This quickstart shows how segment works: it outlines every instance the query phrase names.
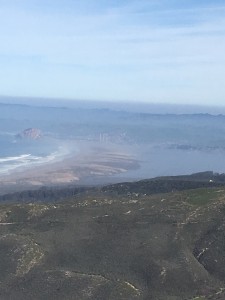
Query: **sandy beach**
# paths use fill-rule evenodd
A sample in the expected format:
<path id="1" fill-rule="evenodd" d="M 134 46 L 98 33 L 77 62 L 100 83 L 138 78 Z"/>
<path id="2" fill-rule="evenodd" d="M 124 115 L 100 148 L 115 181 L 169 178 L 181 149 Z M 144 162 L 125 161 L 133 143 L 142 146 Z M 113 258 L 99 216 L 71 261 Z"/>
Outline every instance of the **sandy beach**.
<path id="1" fill-rule="evenodd" d="M 105 183 L 114 182 L 116 175 L 122 173 L 126 174 L 129 170 L 133 170 L 139 167 L 138 161 L 133 157 L 125 147 L 112 144 L 103 144 L 90 141 L 79 141 L 77 143 L 78 151 L 69 153 L 64 157 L 60 159 L 39 165 L 16 169 L 9 174 L 0 176 L 0 186 L 1 190 L 0 194 L 7 192 L 12 192 L 31 188 L 31 189 L 44 186 L 65 185 L 69 185 L 73 184 L 80 185 L 104 184 Z"/>

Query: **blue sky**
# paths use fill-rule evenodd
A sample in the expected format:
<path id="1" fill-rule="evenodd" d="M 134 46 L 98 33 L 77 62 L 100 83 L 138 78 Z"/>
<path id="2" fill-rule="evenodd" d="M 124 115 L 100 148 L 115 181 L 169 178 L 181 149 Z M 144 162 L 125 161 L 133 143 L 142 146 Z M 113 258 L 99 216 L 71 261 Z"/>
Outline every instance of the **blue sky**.
<path id="1" fill-rule="evenodd" d="M 225 1 L 175 0 L 138 0 L 131 1 L 95 0 L 0 0 L 0 95 L 67 98 L 78 99 L 140 101 L 158 103 L 165 103 L 225 105 Z"/>

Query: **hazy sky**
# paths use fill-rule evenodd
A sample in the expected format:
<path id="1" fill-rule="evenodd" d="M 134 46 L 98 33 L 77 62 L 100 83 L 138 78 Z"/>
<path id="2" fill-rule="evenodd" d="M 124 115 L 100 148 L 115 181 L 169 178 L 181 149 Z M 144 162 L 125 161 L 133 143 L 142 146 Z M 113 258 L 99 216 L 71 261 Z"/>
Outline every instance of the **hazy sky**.
<path id="1" fill-rule="evenodd" d="M 124 100 L 175 103 L 219 104 L 225 104 L 225 0 L 138 0 L 131 1 L 121 0 L 0 0 L 0 95 L 74 98 L 79 99 Z"/>

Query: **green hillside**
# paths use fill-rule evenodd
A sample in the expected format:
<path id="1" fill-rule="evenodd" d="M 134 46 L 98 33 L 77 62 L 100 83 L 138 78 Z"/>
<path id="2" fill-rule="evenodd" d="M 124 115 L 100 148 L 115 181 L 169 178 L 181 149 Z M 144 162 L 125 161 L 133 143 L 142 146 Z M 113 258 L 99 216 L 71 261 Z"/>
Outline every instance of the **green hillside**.
<path id="1" fill-rule="evenodd" d="M 0 207 L 0 299 L 5 300 L 47 299 L 108 300 L 157 299 L 161 300 L 192 299 L 225 299 L 225 239 L 224 235 L 225 221 L 225 187 L 204 187 L 193 189 L 175 190 L 165 193 L 146 194 L 146 181 L 121 185 L 126 189 L 119 190 L 117 185 L 102 188 L 85 190 L 60 202 L 2 203 Z M 142 191 L 145 183 L 145 192 Z"/>

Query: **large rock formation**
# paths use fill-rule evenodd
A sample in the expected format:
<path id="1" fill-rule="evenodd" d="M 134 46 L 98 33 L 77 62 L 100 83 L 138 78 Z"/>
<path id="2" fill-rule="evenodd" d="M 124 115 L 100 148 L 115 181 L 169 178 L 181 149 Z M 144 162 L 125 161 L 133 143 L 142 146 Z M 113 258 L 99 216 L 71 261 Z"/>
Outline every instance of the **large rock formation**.
<path id="1" fill-rule="evenodd" d="M 34 140 L 39 139 L 42 135 L 41 130 L 36 128 L 28 128 L 26 129 L 17 135 L 17 137 L 22 138 L 32 139 Z"/>

